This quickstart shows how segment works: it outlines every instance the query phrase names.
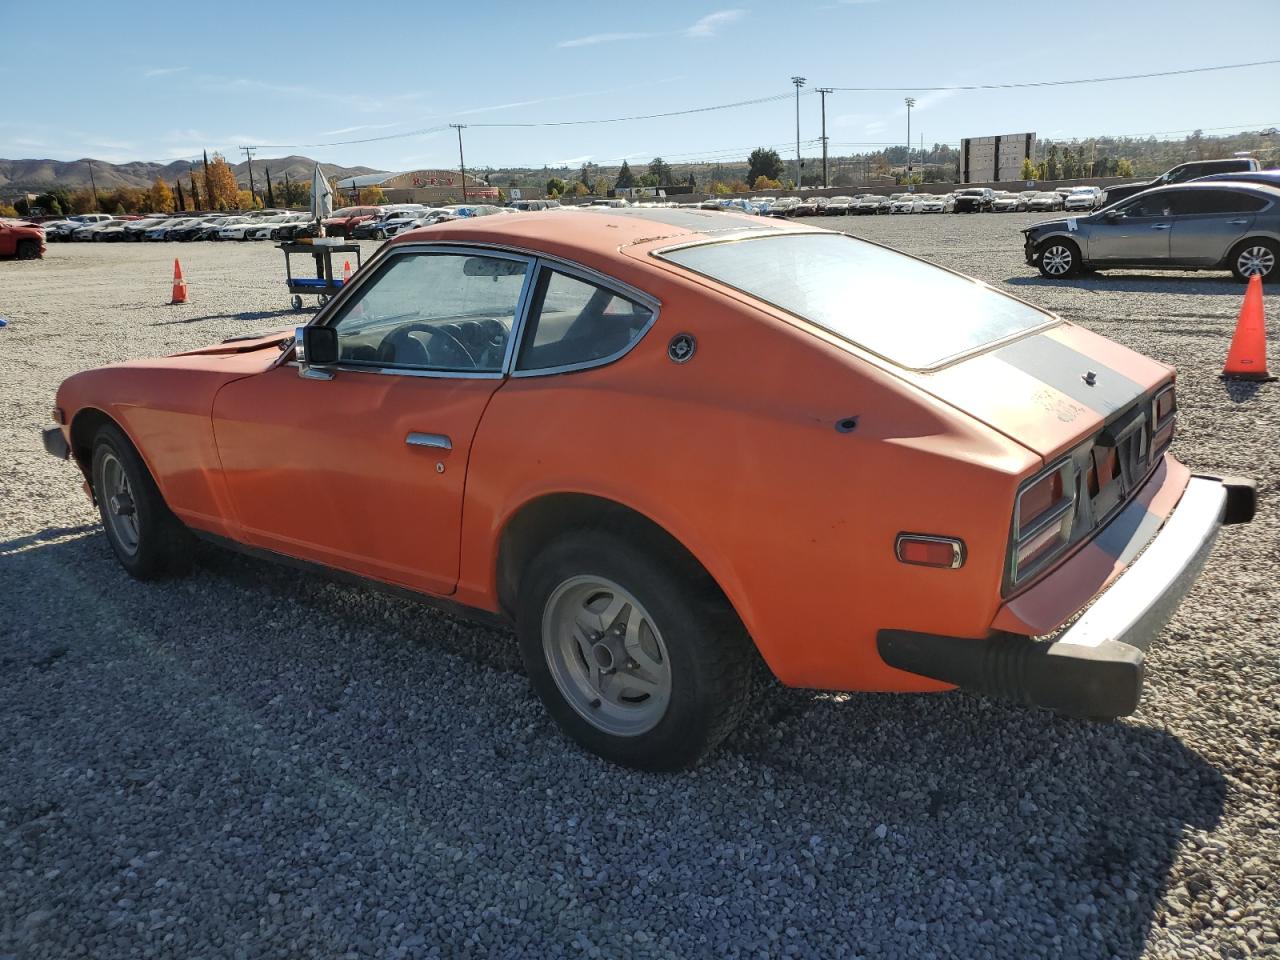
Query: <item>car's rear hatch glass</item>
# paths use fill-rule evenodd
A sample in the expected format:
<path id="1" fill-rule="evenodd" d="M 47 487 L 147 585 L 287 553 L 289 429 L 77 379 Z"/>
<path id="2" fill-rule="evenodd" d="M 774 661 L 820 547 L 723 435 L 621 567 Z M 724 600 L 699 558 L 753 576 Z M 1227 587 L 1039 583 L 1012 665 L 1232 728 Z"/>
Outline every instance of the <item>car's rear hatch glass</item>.
<path id="1" fill-rule="evenodd" d="M 993 344 L 1057 322 L 1052 316 L 976 281 L 885 248 L 841 234 L 825 233 L 792 233 L 674 247 L 657 253 L 660 258 L 711 278 L 789 312 L 901 367 L 918 370 L 932 369 Z"/>

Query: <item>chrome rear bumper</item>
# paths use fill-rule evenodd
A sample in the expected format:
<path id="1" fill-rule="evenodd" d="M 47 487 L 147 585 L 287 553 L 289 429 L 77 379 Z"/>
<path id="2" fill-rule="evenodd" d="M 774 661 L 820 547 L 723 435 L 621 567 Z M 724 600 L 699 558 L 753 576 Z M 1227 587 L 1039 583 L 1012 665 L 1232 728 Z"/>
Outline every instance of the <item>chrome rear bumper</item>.
<path id="1" fill-rule="evenodd" d="M 1145 670 L 1145 653 L 1183 599 L 1205 563 L 1222 525 L 1251 521 L 1255 511 L 1256 487 L 1249 479 L 1194 476 L 1170 516 L 1146 550 L 1065 631 L 1050 641 L 1000 632 L 984 641 L 896 630 L 881 630 L 878 635 L 880 657 L 889 665 L 973 691 L 1000 696 L 1074 716 L 1108 719 L 1133 713 L 1139 702 Z"/>

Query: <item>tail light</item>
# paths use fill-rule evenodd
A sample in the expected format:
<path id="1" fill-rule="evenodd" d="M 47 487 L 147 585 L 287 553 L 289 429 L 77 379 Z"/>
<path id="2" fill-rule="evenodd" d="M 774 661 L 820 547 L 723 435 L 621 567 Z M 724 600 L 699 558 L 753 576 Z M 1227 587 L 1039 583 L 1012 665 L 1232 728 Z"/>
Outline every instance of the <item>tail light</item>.
<path id="1" fill-rule="evenodd" d="M 901 533 L 896 538 L 895 553 L 898 560 L 903 563 L 951 569 L 962 567 L 966 558 L 966 550 L 963 541 L 956 538 L 917 534 Z"/>
<path id="2" fill-rule="evenodd" d="M 1077 488 L 1075 470 L 1071 459 L 1067 457 L 1024 483 L 1017 496 L 1014 513 L 1011 580 L 1016 583 L 1030 575 L 1068 546 L 1071 537 Z"/>

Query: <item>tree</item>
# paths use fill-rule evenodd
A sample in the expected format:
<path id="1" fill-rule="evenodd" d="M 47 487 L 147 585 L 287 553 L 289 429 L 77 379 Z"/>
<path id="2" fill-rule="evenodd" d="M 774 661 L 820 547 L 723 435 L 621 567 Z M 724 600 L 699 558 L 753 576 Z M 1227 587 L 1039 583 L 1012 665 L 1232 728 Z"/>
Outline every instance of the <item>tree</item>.
<path id="1" fill-rule="evenodd" d="M 173 212 L 175 208 L 175 201 L 174 194 L 163 180 L 157 175 L 148 193 L 149 207 L 153 212 Z"/>
<path id="2" fill-rule="evenodd" d="M 784 171 L 784 163 L 776 150 L 759 147 L 752 151 L 748 158 L 748 168 L 747 181 L 753 183 L 760 177 L 775 181 L 780 179 Z"/>
<path id="3" fill-rule="evenodd" d="M 269 168 L 266 168 L 266 203 L 268 207 L 274 208 L 276 205 Z"/>
<path id="4" fill-rule="evenodd" d="M 24 217 L 31 215 L 31 205 L 25 196 L 17 199 L 13 205 L 18 214 Z"/>
<path id="5" fill-rule="evenodd" d="M 592 181 L 590 168 L 591 164 L 584 162 L 579 172 L 578 177 L 579 182 L 586 187 L 590 187 Z"/>
<path id="6" fill-rule="evenodd" d="M 1037 170 L 1036 165 L 1032 162 L 1030 158 L 1024 158 L 1022 165 L 1020 176 L 1022 180 L 1033 180 L 1037 178 Z"/>
<path id="7" fill-rule="evenodd" d="M 553 177 L 548 180 L 546 186 L 546 192 L 549 198 L 557 198 L 563 195 L 566 190 L 566 184 L 562 179 Z"/>
<path id="8" fill-rule="evenodd" d="M 659 186 L 658 178 L 649 172 L 637 178 L 634 178 L 634 186 L 638 187 L 647 188 L 655 187 Z"/>
<path id="9" fill-rule="evenodd" d="M 587 186 L 580 181 L 575 181 L 572 186 L 572 192 L 574 196 L 580 197 L 587 196 L 589 192 Z"/>
<path id="10" fill-rule="evenodd" d="M 1057 145 L 1051 143 L 1048 150 L 1045 163 L 1045 179 L 1052 181 L 1058 180 L 1060 176 Z"/>
<path id="11" fill-rule="evenodd" d="M 781 189 L 782 185 L 780 180 L 770 178 L 762 174 L 756 177 L 753 182 L 753 189 L 758 190 L 775 189 Z"/>
<path id="12" fill-rule="evenodd" d="M 610 191 L 609 185 L 607 181 L 604 177 L 597 177 L 592 185 L 591 192 L 596 195 L 602 197 L 607 197 Z"/>
<path id="13" fill-rule="evenodd" d="M 1116 163 L 1115 172 L 1115 176 L 1122 177 L 1134 177 L 1134 170 L 1132 162 L 1126 158 L 1120 158 Z"/>
<path id="14" fill-rule="evenodd" d="M 95 210 L 95 199 L 91 190 L 87 188 L 82 188 L 72 192 L 70 199 L 69 213 L 81 214 L 91 212 Z"/>
<path id="15" fill-rule="evenodd" d="M 206 201 L 211 208 L 222 210 L 246 208 L 240 204 L 238 195 L 240 191 L 231 167 L 220 153 L 215 152 L 207 168 Z"/>
<path id="16" fill-rule="evenodd" d="M 180 179 L 176 180 L 176 193 L 175 206 L 178 211 L 186 211 L 188 208 L 184 195 Z"/>
<path id="17" fill-rule="evenodd" d="M 196 183 L 194 172 L 191 172 L 189 181 L 192 209 L 194 211 L 199 211 L 202 207 L 201 195 Z"/>
<path id="18" fill-rule="evenodd" d="M 693 172 L 689 172 L 686 184 L 690 191 L 696 191 L 697 187 L 696 180 Z"/>
<path id="19" fill-rule="evenodd" d="M 57 196 L 50 192 L 37 196 L 35 202 L 35 206 L 39 207 L 45 214 L 50 215 L 57 216 L 62 214 L 63 208 Z"/>
<path id="20" fill-rule="evenodd" d="M 631 188 L 637 185 L 633 174 L 628 163 L 625 159 L 622 162 L 615 184 L 615 188 Z"/>
<path id="21" fill-rule="evenodd" d="M 380 186 L 375 185 L 370 187 L 362 188 L 359 191 L 358 200 L 360 204 L 369 205 L 374 205 L 383 204 L 387 202 L 386 194 Z"/>
<path id="22" fill-rule="evenodd" d="M 16 218 L 18 216 L 18 212 L 15 207 L 0 201 L 0 217 Z"/>
<path id="23" fill-rule="evenodd" d="M 658 186 L 663 186 L 671 183 L 672 179 L 672 171 L 669 165 L 664 162 L 661 157 L 656 157 L 648 164 L 648 173 L 658 178 Z"/>

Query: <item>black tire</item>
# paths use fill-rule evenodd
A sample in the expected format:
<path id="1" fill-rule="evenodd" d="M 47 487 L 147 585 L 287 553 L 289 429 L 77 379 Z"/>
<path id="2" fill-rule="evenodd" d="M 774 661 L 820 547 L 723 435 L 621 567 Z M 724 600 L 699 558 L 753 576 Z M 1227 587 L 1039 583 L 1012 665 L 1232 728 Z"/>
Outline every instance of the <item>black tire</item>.
<path id="1" fill-rule="evenodd" d="M 1077 275 L 1081 268 L 1081 252 L 1079 247 L 1074 241 L 1054 236 L 1040 244 L 1036 250 L 1035 260 L 1041 275 L 1050 279 L 1066 279 Z"/>
<path id="2" fill-rule="evenodd" d="M 16 246 L 15 253 L 18 260 L 32 260 L 37 259 L 40 255 L 39 243 L 35 240 L 27 239 L 19 242 Z"/>
<path id="3" fill-rule="evenodd" d="M 1248 269 L 1249 262 L 1261 268 L 1261 276 L 1264 284 L 1276 283 L 1280 276 L 1280 246 L 1274 241 L 1263 238 L 1252 238 L 1240 242 L 1232 250 L 1228 257 L 1228 264 L 1235 278 L 1241 282 L 1248 282 L 1253 271 Z"/>
<path id="4" fill-rule="evenodd" d="M 601 528 L 569 532 L 545 547 L 528 566 L 519 586 L 517 628 L 523 658 L 533 687 L 560 728 L 584 748 L 609 761 L 638 769 L 668 771 L 691 767 L 712 750 L 738 725 L 748 702 L 754 658 L 749 638 L 718 588 L 703 571 L 664 556 L 658 549 L 638 547 L 634 539 Z M 629 736 L 610 733 L 587 719 L 559 688 L 543 637 L 544 616 L 551 617 L 556 593 L 576 578 L 602 578 L 630 593 L 661 635 L 670 682 L 670 693 L 660 718 L 650 728 Z"/>
<path id="5" fill-rule="evenodd" d="M 94 438 L 91 475 L 93 488 L 108 541 L 124 569 L 136 579 L 147 581 L 181 574 L 190 569 L 194 537 L 168 508 L 146 466 L 127 437 L 115 424 L 107 423 L 101 427 Z M 120 469 L 128 483 L 128 498 L 131 502 L 136 530 L 136 542 L 131 545 L 124 540 L 112 515 L 129 508 L 129 503 L 120 501 L 109 488 L 109 473 Z"/>

